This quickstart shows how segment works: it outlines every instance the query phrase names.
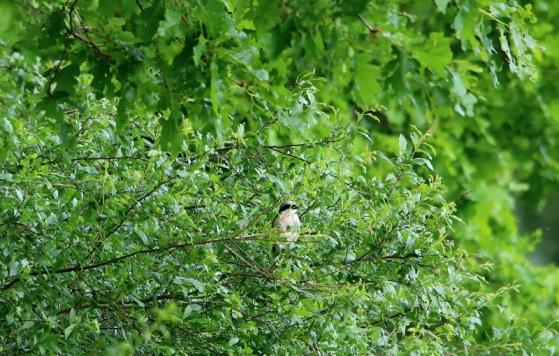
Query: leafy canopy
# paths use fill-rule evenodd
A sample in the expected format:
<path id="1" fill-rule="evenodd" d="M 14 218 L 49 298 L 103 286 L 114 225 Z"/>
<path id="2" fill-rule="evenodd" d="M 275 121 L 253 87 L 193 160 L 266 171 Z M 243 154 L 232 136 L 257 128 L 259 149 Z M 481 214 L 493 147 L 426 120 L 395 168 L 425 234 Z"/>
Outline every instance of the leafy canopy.
<path id="1" fill-rule="evenodd" d="M 523 5 L 513 1 L 269 1 L 72 1 L 0 3 L 1 56 L 0 105 L 1 256 L 0 333 L 2 349 L 45 353 L 108 349 L 116 353 L 286 353 L 319 352 L 438 353 L 522 351 L 548 352 L 556 348 L 558 269 L 535 267 L 523 256 L 536 241 L 520 235 L 514 213 L 516 198 L 537 206 L 557 184 L 557 85 L 553 80 L 557 67 L 555 24 L 559 8 L 552 0 Z M 268 226 L 280 201 L 294 198 L 302 207 L 304 228 L 299 242 L 273 253 L 273 244 L 284 245 Z M 456 202 L 462 223 L 450 226 Z M 445 177 L 447 191 L 434 171 Z M 470 258 L 455 242 L 475 255 Z"/>

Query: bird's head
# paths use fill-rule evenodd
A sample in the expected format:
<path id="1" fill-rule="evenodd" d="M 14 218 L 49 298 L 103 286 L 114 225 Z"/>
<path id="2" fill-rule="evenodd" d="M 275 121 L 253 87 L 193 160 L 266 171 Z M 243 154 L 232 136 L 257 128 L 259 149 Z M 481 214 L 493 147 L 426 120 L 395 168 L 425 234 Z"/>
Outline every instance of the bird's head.
<path id="1" fill-rule="evenodd" d="M 279 212 L 280 213 L 288 209 L 291 209 L 296 210 L 297 208 L 297 206 L 295 202 L 289 200 L 280 205 Z"/>

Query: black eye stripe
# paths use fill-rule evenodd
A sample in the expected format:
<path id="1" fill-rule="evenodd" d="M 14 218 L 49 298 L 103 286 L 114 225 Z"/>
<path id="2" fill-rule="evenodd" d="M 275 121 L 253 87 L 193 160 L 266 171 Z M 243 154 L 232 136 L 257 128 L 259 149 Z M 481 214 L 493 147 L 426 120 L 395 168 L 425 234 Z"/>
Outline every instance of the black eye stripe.
<path id="1" fill-rule="evenodd" d="M 292 209 L 297 209 L 297 208 L 296 204 L 285 204 L 280 207 L 279 211 L 281 214 L 281 212 L 291 208 Z"/>

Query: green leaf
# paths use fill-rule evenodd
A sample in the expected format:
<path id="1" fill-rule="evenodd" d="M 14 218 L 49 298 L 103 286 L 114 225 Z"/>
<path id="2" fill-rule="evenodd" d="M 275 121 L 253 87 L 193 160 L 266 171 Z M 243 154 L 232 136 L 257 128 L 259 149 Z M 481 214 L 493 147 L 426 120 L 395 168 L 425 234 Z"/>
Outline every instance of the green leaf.
<path id="1" fill-rule="evenodd" d="M 269 31 L 278 24 L 279 24 L 281 20 L 280 15 L 281 11 L 278 4 L 277 0 L 270 0 L 268 1 L 259 1 L 255 11 L 254 18 L 254 25 L 259 34 L 263 35 Z"/>
<path id="2" fill-rule="evenodd" d="M 65 339 L 69 339 L 68 338 L 74 329 L 77 325 L 78 324 L 72 324 L 67 327 L 66 327 L 64 331 L 64 335 Z"/>
<path id="3" fill-rule="evenodd" d="M 79 64 L 71 64 L 61 69 L 57 72 L 55 72 L 55 78 L 54 83 L 56 83 L 56 86 L 53 92 L 54 94 L 58 94 L 69 95 L 75 92 L 75 86 L 77 82 L 77 78 L 80 72 L 79 68 Z"/>
<path id="4" fill-rule="evenodd" d="M 183 50 L 183 44 L 178 41 L 173 41 L 168 44 L 160 47 L 160 52 L 167 65 L 172 65 L 176 56 L 180 54 Z"/>
<path id="5" fill-rule="evenodd" d="M 8 119 L 9 118 L 4 117 L 3 120 L 3 124 L 2 128 L 9 134 L 12 134 L 13 132 L 13 127 L 11 123 Z"/>
<path id="6" fill-rule="evenodd" d="M 146 244 L 148 243 L 148 239 L 147 236 L 141 229 L 138 225 L 135 225 L 133 229 L 134 229 L 134 231 L 140 238 L 143 243 Z"/>
<path id="7" fill-rule="evenodd" d="M 455 106 L 455 111 L 464 116 L 470 116 L 470 117 L 474 115 L 474 106 L 477 102 L 477 98 L 472 94 L 468 92 L 460 75 L 453 71 L 451 71 L 452 78 L 453 82 L 453 88 L 452 90 L 458 100 Z"/>
<path id="8" fill-rule="evenodd" d="M 356 16 L 365 11 L 368 4 L 371 0 L 339 0 L 337 2 L 340 10 L 343 15 L 350 16 Z"/>
<path id="9" fill-rule="evenodd" d="M 204 286 L 198 280 L 191 278 L 186 278 L 185 280 L 189 283 L 193 285 L 198 291 L 203 293 L 204 291 Z"/>
<path id="10" fill-rule="evenodd" d="M 159 141 L 159 144 L 163 150 L 167 151 L 176 156 L 180 151 L 182 146 L 183 138 L 183 134 L 181 128 L 183 118 L 181 113 L 174 110 L 172 110 L 171 113 L 167 119 L 162 118 L 162 129 Z"/>
<path id="11" fill-rule="evenodd" d="M 168 39 L 174 37 L 180 33 L 180 27 L 179 27 L 181 20 L 182 13 L 179 8 L 172 8 L 168 7 L 165 9 L 164 20 L 160 22 L 157 31 L 158 35 L 164 38 Z"/>
<path id="12" fill-rule="evenodd" d="M 56 99 L 52 98 L 46 98 L 38 104 L 38 108 L 45 111 L 47 117 L 53 118 L 57 125 L 58 133 L 63 145 L 68 148 L 72 148 L 75 143 L 75 137 L 72 133 L 72 126 L 65 121 L 63 112 L 62 112 L 57 104 Z"/>
<path id="13" fill-rule="evenodd" d="M 374 106 L 378 100 L 378 96 L 382 89 L 379 83 L 380 75 L 381 72 L 380 68 L 370 63 L 370 58 L 365 55 L 359 55 L 356 59 L 355 80 L 357 95 L 360 105 L 366 108 Z"/>
<path id="14" fill-rule="evenodd" d="M 225 10 L 225 5 L 222 0 L 207 0 L 207 4 L 205 10 L 206 15 L 204 20 L 208 28 L 209 35 L 213 38 L 223 36 L 232 25 L 231 17 Z"/>
<path id="15" fill-rule="evenodd" d="M 453 55 L 450 46 L 453 41 L 449 38 L 445 37 L 443 33 L 437 32 L 430 33 L 429 39 L 423 45 L 416 47 L 414 54 L 416 58 L 424 67 L 428 68 L 438 75 L 442 77 L 446 76 L 446 67 L 451 64 L 453 59 Z"/>
<path id="16" fill-rule="evenodd" d="M 17 261 L 11 261 L 9 265 L 9 276 L 15 276 L 19 273 L 20 267 L 19 262 Z"/>
<path id="17" fill-rule="evenodd" d="M 0 173 L 0 179 L 8 181 L 11 181 L 13 176 L 12 174 L 3 172 L 4 173 Z"/>
<path id="18" fill-rule="evenodd" d="M 406 151 L 407 145 L 407 141 L 404 135 L 402 134 L 400 134 L 399 137 L 399 150 L 401 155 L 403 155 Z"/>
<path id="19" fill-rule="evenodd" d="M 257 78 L 262 81 L 268 81 L 269 77 L 269 72 L 263 69 L 251 69 L 251 73 Z"/>
<path id="20" fill-rule="evenodd" d="M 430 160 L 425 158 L 414 158 L 413 161 L 414 163 L 427 166 L 430 170 L 434 172 L 435 171 L 433 166 Z"/>
<path id="21" fill-rule="evenodd" d="M 23 330 L 28 329 L 34 326 L 35 324 L 35 322 L 31 320 L 29 320 L 24 322 L 21 329 Z"/>
<path id="22" fill-rule="evenodd" d="M 195 66 L 200 66 L 201 62 L 201 58 L 204 53 L 206 52 L 207 46 L 207 42 L 205 38 L 204 37 L 200 37 L 199 36 L 197 45 L 193 48 L 193 58 Z"/>
<path id="23" fill-rule="evenodd" d="M 446 10 L 448 5 L 450 1 L 451 0 L 435 0 L 435 3 L 437 7 L 437 10 L 443 13 L 446 13 Z"/>

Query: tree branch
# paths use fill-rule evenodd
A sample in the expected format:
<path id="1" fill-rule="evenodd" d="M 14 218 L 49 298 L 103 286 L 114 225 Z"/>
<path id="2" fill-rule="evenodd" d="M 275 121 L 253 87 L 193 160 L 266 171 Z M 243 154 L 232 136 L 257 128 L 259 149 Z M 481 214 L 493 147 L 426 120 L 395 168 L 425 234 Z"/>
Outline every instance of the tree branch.
<path id="1" fill-rule="evenodd" d="M 88 253 L 85 258 L 87 260 L 94 252 L 99 246 L 101 242 L 113 234 L 123 225 L 131 211 L 139 204 L 146 199 L 155 192 L 161 187 L 167 183 L 177 178 L 177 176 L 173 176 L 156 185 L 153 189 L 144 194 L 129 207 L 121 219 L 107 234 L 102 237 L 97 239 L 92 249 Z"/>
<path id="2" fill-rule="evenodd" d="M 63 274 L 73 272 L 90 270 L 106 266 L 142 254 L 155 254 L 167 251 L 189 248 L 200 246 L 233 241 L 243 241 L 258 240 L 258 237 L 264 236 L 264 234 L 260 233 L 259 234 L 255 234 L 225 238 L 221 238 L 189 243 L 182 243 L 172 244 L 159 248 L 141 249 L 130 253 L 115 257 L 96 263 L 88 265 L 77 264 L 69 267 L 59 269 L 52 272 L 47 270 L 41 271 L 35 271 L 28 274 L 34 276 L 53 274 Z M 11 281 L 2 286 L 1 290 L 6 290 L 16 283 L 21 281 L 21 277 L 17 276 Z"/>

